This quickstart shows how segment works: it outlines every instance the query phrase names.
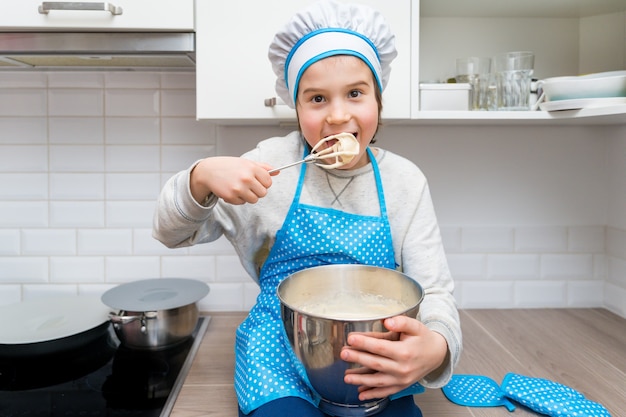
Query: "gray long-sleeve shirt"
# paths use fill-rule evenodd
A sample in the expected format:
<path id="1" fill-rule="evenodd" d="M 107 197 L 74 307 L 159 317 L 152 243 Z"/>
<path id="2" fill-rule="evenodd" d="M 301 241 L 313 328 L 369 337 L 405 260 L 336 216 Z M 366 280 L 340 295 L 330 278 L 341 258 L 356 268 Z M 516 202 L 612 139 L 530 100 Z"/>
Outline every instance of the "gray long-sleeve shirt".
<path id="1" fill-rule="evenodd" d="M 442 372 L 425 378 L 421 383 L 428 387 L 440 387 L 448 381 L 459 358 L 462 348 L 461 330 L 455 301 L 452 293 L 454 285 L 447 263 L 426 178 L 416 165 L 402 157 L 378 147 L 377 160 L 382 180 L 396 261 L 403 273 L 416 279 L 424 289 L 424 297 L 418 318 L 431 329 L 443 335 L 448 343 L 450 358 Z M 292 202 L 300 170 L 296 168 L 287 168 L 275 177 L 266 197 L 255 204 L 231 205 L 220 200 L 206 208 L 199 204 L 191 196 L 189 179 L 193 166 L 171 177 L 162 190 L 154 218 L 153 236 L 168 247 L 181 247 L 213 241 L 223 235 L 232 243 L 244 267 L 253 279 L 258 281 L 260 268 L 267 256 Z M 371 164 L 355 170 L 327 170 L 309 164 L 301 196 L 301 203 L 332 208 L 362 215 L 380 216 L 380 211 L 376 186 Z M 283 137 L 273 138 L 260 142 L 256 148 L 243 155 L 244 158 L 267 163 L 277 167 L 300 159 L 304 156 L 305 144 L 298 131 Z"/>

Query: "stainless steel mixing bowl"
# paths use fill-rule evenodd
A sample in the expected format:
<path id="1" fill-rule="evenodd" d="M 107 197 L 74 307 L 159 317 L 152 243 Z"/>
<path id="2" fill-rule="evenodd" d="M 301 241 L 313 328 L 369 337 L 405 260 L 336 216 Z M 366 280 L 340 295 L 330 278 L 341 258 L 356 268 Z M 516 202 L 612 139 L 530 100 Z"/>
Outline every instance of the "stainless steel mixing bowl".
<path id="1" fill-rule="evenodd" d="M 398 336 L 387 331 L 383 324 L 385 318 L 400 315 L 417 316 L 423 296 L 423 289 L 415 280 L 395 270 L 357 264 L 341 264 L 320 266 L 300 271 L 288 277 L 280 283 L 277 290 L 281 305 L 281 315 L 286 335 L 295 355 L 303 365 L 312 386 L 322 398 L 320 408 L 327 413 L 339 416 L 371 415 L 383 409 L 388 400 L 361 402 L 358 398 L 358 387 L 344 383 L 345 372 L 370 372 L 360 365 L 343 361 L 339 356 L 343 347 L 347 345 L 347 336 L 353 332 L 371 332 L 378 337 L 393 338 Z M 349 318 L 342 318 L 329 312 L 315 313 L 308 306 L 312 300 L 336 299 L 337 294 L 346 294 L 353 298 L 369 299 L 373 296 L 385 300 L 396 300 L 405 306 L 396 311 L 382 315 L 379 309 L 368 311 L 368 302 L 361 302 L 358 316 L 352 311 Z"/>

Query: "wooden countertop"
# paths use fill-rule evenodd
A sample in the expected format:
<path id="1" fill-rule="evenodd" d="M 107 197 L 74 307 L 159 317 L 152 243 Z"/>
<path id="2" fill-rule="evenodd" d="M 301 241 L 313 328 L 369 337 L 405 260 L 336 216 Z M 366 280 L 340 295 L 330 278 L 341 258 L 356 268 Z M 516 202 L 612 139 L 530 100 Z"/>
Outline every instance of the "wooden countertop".
<path id="1" fill-rule="evenodd" d="M 507 371 L 529 376 L 544 378 L 567 385 L 581 392 L 589 399 L 603 404 L 614 417 L 626 416 L 626 320 L 603 309 L 513 309 L 509 310 L 463 310 L 461 314 L 464 342 L 464 351 L 456 372 L 489 376 L 499 384 Z M 233 383 L 235 329 L 246 316 L 244 312 L 226 313 L 210 313 L 212 319 L 188 376 L 172 411 L 172 417 L 234 417 L 238 415 Z M 440 389 L 433 389 L 414 397 L 425 417 L 434 416 L 463 417 L 494 417 L 511 415 L 504 407 L 488 408 L 474 408 L 459 406 L 448 401 Z M 538 414 L 518 406 L 514 417 L 538 416 Z"/>

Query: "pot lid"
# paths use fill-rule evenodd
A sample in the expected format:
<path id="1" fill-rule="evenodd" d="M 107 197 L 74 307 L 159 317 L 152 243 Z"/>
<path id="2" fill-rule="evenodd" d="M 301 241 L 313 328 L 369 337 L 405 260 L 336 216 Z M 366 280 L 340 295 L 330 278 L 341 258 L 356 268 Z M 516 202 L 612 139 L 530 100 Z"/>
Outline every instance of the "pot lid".
<path id="1" fill-rule="evenodd" d="M 108 321 L 110 308 L 106 307 L 96 296 L 57 296 L 0 306 L 0 344 L 8 345 L 45 342 L 75 335 L 92 329 Z"/>
<path id="2" fill-rule="evenodd" d="M 101 298 L 103 303 L 114 309 L 134 312 L 173 309 L 197 302 L 208 294 L 209 288 L 207 284 L 199 280 L 176 278 L 162 278 L 136 281 L 120 285 L 105 292 Z"/>

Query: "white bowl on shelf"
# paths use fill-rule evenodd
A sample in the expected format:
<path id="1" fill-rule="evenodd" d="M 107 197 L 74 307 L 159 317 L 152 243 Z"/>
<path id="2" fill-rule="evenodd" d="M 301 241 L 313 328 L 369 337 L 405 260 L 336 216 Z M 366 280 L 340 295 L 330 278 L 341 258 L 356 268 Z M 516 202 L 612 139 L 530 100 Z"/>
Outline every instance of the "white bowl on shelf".
<path id="1" fill-rule="evenodd" d="M 609 72 L 596 73 L 578 76 L 566 76 L 549 78 L 539 81 L 539 85 L 543 90 L 546 101 L 604 98 L 613 97 L 626 97 L 626 71 L 611 71 Z"/>

